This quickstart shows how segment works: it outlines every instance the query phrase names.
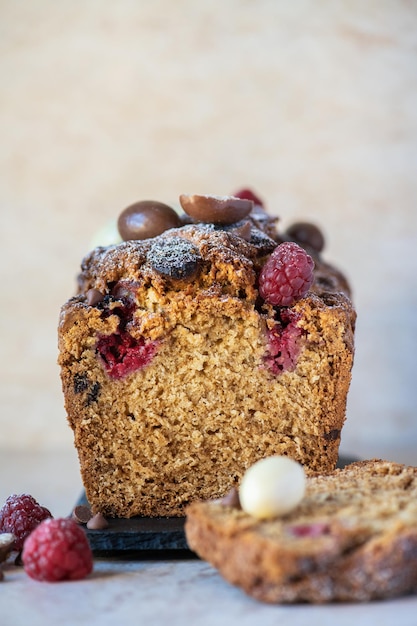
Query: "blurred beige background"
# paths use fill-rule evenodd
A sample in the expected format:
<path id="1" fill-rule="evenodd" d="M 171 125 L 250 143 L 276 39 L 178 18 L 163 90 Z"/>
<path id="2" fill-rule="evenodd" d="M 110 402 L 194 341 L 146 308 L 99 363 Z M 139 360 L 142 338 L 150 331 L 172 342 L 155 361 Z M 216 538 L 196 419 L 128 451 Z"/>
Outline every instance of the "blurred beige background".
<path id="1" fill-rule="evenodd" d="M 296 219 L 310 219 L 321 225 L 327 238 L 326 258 L 344 268 L 352 282 L 358 311 L 357 352 L 342 451 L 368 456 L 385 456 L 417 464 L 417 244 L 417 2 L 410 1 L 208 0 L 101 1 L 89 0 L 0 0 L 0 85 L 1 326 L 0 449 L 72 449 L 72 435 L 66 423 L 56 359 L 56 328 L 60 305 L 73 293 L 77 269 L 96 231 L 132 202 L 146 197 L 174 203 L 182 192 L 227 194 L 242 186 L 251 186 L 285 225 Z"/>

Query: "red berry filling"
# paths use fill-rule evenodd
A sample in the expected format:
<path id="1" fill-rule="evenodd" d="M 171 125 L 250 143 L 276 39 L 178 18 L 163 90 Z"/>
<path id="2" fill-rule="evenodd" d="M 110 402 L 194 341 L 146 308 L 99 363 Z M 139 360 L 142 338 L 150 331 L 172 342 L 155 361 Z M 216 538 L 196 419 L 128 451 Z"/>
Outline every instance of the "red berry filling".
<path id="1" fill-rule="evenodd" d="M 317 522 L 309 524 L 301 524 L 292 526 L 288 529 L 290 533 L 296 537 L 303 538 L 314 538 L 319 537 L 323 535 L 329 534 L 330 528 L 328 524 L 323 522 Z"/>
<path id="2" fill-rule="evenodd" d="M 101 358 L 105 368 L 109 376 L 114 379 L 120 379 L 135 371 L 144 367 L 150 363 L 156 351 L 158 343 L 155 341 L 146 341 L 144 338 L 136 339 L 126 331 L 122 331 L 107 336 L 103 335 L 99 337 L 96 348 Z"/>
<path id="3" fill-rule="evenodd" d="M 121 281 L 112 288 L 112 297 L 120 300 L 120 305 L 110 309 L 106 308 L 103 312 L 103 316 L 116 315 L 120 318 L 117 331 L 110 335 L 100 335 L 96 345 L 96 349 L 109 376 L 114 379 L 120 379 L 144 367 L 150 363 L 156 351 L 159 342 L 147 340 L 141 336 L 138 340 L 130 334 L 126 328 L 132 321 L 136 306 L 134 300 L 134 284 Z"/>
<path id="4" fill-rule="evenodd" d="M 302 345 L 302 337 L 305 331 L 297 325 L 302 316 L 290 310 L 280 310 L 280 320 L 276 322 L 273 328 L 268 330 L 268 353 L 265 358 L 265 362 L 270 371 L 275 375 L 279 375 L 286 371 L 292 371 L 295 369 Z"/>

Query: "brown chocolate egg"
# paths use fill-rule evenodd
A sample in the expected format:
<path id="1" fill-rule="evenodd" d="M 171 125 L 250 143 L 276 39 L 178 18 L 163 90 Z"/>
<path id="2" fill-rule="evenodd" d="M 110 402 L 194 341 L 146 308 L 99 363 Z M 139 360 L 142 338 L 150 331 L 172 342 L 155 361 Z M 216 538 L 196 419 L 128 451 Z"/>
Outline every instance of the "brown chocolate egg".
<path id="1" fill-rule="evenodd" d="M 141 240 L 155 237 L 167 230 L 171 228 L 176 228 L 182 225 L 180 218 L 174 209 L 163 203 L 150 200 L 144 200 L 131 205 L 124 210 L 120 215 L 118 219 L 118 229 L 121 236 L 125 241 L 132 240 Z"/>
<path id="2" fill-rule="evenodd" d="M 314 251 L 320 252 L 323 250 L 325 243 L 324 237 L 320 229 L 315 225 L 309 222 L 297 222 L 289 227 L 286 232 L 289 238 L 301 245 L 310 246 Z"/>
<path id="3" fill-rule="evenodd" d="M 245 218 L 250 212 L 254 205 L 253 200 L 239 198 L 232 196 L 228 196 L 190 195 L 182 194 L 179 199 L 182 207 L 186 213 L 199 222 L 208 223 L 221 224 L 225 225 L 235 223 Z"/>

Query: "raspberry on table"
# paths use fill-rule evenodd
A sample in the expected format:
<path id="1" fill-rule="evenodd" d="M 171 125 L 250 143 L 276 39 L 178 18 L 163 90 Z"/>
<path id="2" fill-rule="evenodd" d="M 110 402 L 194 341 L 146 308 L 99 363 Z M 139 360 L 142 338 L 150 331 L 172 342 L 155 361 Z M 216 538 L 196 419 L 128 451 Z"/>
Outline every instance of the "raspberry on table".
<path id="1" fill-rule="evenodd" d="M 14 494 L 7 498 L 6 502 L 0 510 L 0 532 L 14 533 L 16 539 L 13 546 L 15 550 L 21 550 L 27 536 L 44 520 L 52 517 L 51 512 L 46 508 L 40 505 L 31 495 L 25 494 L 18 495 Z"/>
<path id="2" fill-rule="evenodd" d="M 290 306 L 296 301 L 304 297 L 312 285 L 314 278 L 313 274 L 314 262 L 311 256 L 302 248 L 297 244 L 293 242 L 284 242 L 276 248 L 260 272 L 259 281 L 259 291 L 260 295 L 266 302 L 275 306 Z"/>
<path id="3" fill-rule="evenodd" d="M 45 519 L 29 536 L 25 542 L 22 555 L 23 564 L 26 572 L 30 577 L 38 581 L 55 582 L 66 580 L 79 580 L 90 574 L 93 568 L 93 556 L 85 532 L 75 521 L 69 518 Z"/>

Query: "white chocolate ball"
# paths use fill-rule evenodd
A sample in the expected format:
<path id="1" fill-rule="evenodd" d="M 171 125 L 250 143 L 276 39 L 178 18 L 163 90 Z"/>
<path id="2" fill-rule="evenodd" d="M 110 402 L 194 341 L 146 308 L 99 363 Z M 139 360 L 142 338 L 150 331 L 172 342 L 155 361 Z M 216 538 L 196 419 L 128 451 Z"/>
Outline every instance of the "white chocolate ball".
<path id="1" fill-rule="evenodd" d="M 266 519 L 286 515 L 303 500 L 306 484 L 305 472 L 301 464 L 288 457 L 282 456 L 271 456 L 257 462 L 247 470 L 242 479 L 239 492 L 241 507 L 247 513 L 259 519 Z"/>
<path id="2" fill-rule="evenodd" d="M 111 220 L 102 226 L 95 234 L 92 239 L 90 243 L 90 248 L 93 249 L 99 246 L 106 246 L 120 244 L 123 240 L 118 230 L 117 224 L 117 220 Z"/>

